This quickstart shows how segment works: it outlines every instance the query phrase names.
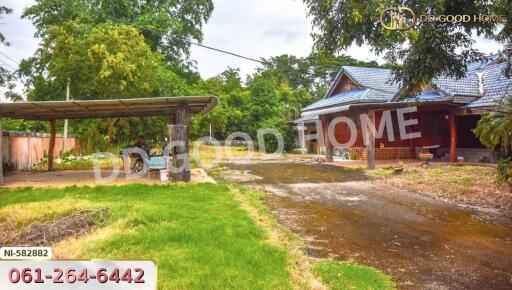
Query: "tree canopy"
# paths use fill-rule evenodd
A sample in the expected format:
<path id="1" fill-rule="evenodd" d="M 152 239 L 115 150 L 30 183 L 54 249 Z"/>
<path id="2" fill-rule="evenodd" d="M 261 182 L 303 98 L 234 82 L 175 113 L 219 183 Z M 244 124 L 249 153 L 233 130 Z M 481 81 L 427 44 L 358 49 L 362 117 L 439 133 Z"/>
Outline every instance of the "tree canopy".
<path id="1" fill-rule="evenodd" d="M 12 81 L 13 77 L 13 75 L 9 68 L 1 64 L 0 67 L 0 87 L 5 87 L 10 86 L 10 82 Z M 4 15 L 12 13 L 12 9 L 9 8 L 5 6 L 0 5 L 0 19 L 2 19 L 2 15 Z M 8 46 L 10 44 L 9 43 L 6 39 L 3 33 L 0 30 L 0 46 L 4 45 Z"/>
<path id="2" fill-rule="evenodd" d="M 52 26 L 48 31 L 41 47 L 36 54 L 47 69 L 49 76 L 62 83 L 66 82 L 69 77 L 72 81 L 74 98 L 99 99 L 140 97 L 150 95 L 157 87 L 157 72 L 162 64 L 160 54 L 153 52 L 137 29 L 125 25 L 101 24 L 90 29 L 80 23 L 68 22 L 57 26 Z"/>
<path id="3" fill-rule="evenodd" d="M 153 50 L 158 50 L 166 56 L 167 60 L 172 61 L 180 60 L 189 56 L 191 40 L 202 41 L 202 26 L 209 18 L 213 10 L 213 2 L 209 0 L 149 0 L 145 1 L 135 0 L 72 0 L 36 0 L 35 4 L 24 11 L 23 16 L 32 20 L 36 28 L 36 36 L 43 38 L 48 34 L 53 26 L 72 21 L 80 20 L 81 23 L 92 26 L 107 22 L 131 25 L 139 29 Z"/>
<path id="4" fill-rule="evenodd" d="M 503 42 L 511 42 L 512 23 L 509 21 L 504 23 L 471 21 L 467 22 L 424 22 L 418 21 L 415 27 L 405 31 L 384 29 L 379 20 L 384 8 L 405 6 L 413 10 L 416 14 L 447 15 L 489 15 L 493 13 L 506 16 L 507 19 L 511 19 L 512 3 L 506 0 L 491 1 L 483 0 L 457 1 L 451 0 L 431 1 L 427 0 L 413 1 L 401 1 L 381 0 L 377 1 L 363 0 L 338 0 L 334 1 L 314 0 L 303 0 L 307 7 L 310 15 L 313 19 L 315 47 L 321 54 L 331 55 L 340 52 L 354 44 L 358 45 L 367 44 L 378 54 L 384 54 L 385 60 L 392 64 L 399 64 L 394 68 L 395 78 L 403 82 L 407 91 L 413 91 L 423 84 L 429 84 L 434 77 L 442 75 L 461 77 L 465 75 L 469 63 L 484 56 L 473 45 L 475 35 L 482 35 Z"/>

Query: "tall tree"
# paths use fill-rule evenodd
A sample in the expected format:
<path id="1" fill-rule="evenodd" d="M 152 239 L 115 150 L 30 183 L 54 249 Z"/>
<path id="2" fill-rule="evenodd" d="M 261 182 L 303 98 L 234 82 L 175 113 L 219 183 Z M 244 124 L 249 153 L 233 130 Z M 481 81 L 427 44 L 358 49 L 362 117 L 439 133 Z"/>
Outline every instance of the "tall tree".
<path id="1" fill-rule="evenodd" d="M 487 15 L 494 13 L 510 16 L 512 11 L 510 1 L 506 0 L 491 1 L 485 0 L 443 0 L 437 1 L 421 0 L 417 1 L 393 0 L 382 0 L 378 1 L 364 0 L 337 0 L 333 1 L 315 0 L 303 0 L 309 10 L 309 14 L 313 19 L 314 30 L 318 33 L 313 33 L 316 49 L 322 53 L 329 54 L 334 54 L 344 50 L 353 44 L 361 45 L 366 44 L 370 45 L 374 51 L 379 54 L 383 53 L 386 60 L 395 64 L 401 64 L 394 69 L 395 78 L 404 82 L 405 91 L 414 91 L 421 85 L 428 83 L 436 76 L 445 75 L 456 77 L 463 77 L 467 70 L 467 64 L 483 56 L 473 45 L 473 35 L 484 35 L 504 42 L 510 41 L 511 33 L 511 18 L 505 23 L 471 21 L 467 22 L 417 22 L 415 27 L 407 31 L 389 30 L 385 29 L 379 21 L 381 13 L 388 7 L 394 7 L 405 6 L 413 10 L 417 14 L 444 15 Z"/>
<path id="2" fill-rule="evenodd" d="M 202 26 L 209 18 L 213 10 L 212 0 L 76 0 L 72 1 L 66 0 L 36 0 L 35 4 L 24 11 L 23 16 L 32 20 L 36 28 L 36 36 L 43 38 L 48 34 L 51 27 L 65 22 L 78 20 L 82 23 L 94 26 L 98 24 L 107 22 L 132 25 L 138 27 L 151 47 L 160 50 L 171 62 L 188 57 L 190 50 L 191 40 L 202 41 Z"/>
<path id="3" fill-rule="evenodd" d="M 126 97 L 140 97 L 152 95 L 157 86 L 157 72 L 161 65 L 161 59 L 160 54 L 153 52 L 137 29 L 124 25 L 101 24 L 91 29 L 77 22 L 68 22 L 49 28 L 40 48 L 36 52 L 37 57 L 47 70 L 50 82 L 66 83 L 68 78 L 72 79 L 73 94 L 74 98 L 99 99 Z"/>
<path id="4" fill-rule="evenodd" d="M 14 77 L 12 72 L 8 67 L 1 63 L 0 68 L 0 87 L 9 87 L 13 78 Z M 5 6 L 0 5 L 0 20 L 3 19 L 3 15 L 9 14 L 13 12 L 12 9 L 9 8 Z M 3 33 L 0 30 L 0 45 L 4 45 L 9 46 L 9 41 L 8 43 Z"/>
<path id="5" fill-rule="evenodd" d="M 152 51 L 138 30 L 127 25 L 100 24 L 92 28 L 77 22 L 72 21 L 50 27 L 35 56 L 43 69 L 34 78 L 33 87 L 28 95 L 30 100 L 55 100 L 64 98 L 62 90 L 67 80 L 71 80 L 72 98 L 77 99 L 102 99 L 143 97 L 155 95 L 159 87 L 159 72 L 162 68 L 162 56 L 157 52 Z M 84 144 L 107 144 L 120 141 L 121 137 L 117 132 L 132 124 L 119 122 L 119 119 L 108 119 L 106 123 L 91 122 L 72 122 Z M 106 133 L 108 138 L 102 142 L 96 137 Z"/>

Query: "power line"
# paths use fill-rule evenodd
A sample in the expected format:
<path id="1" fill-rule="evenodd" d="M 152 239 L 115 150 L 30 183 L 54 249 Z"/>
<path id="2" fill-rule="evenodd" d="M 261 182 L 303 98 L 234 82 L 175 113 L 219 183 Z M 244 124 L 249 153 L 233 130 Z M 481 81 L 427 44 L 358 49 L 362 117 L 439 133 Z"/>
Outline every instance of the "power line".
<path id="1" fill-rule="evenodd" d="M 6 54 L 0 51 L 0 55 L 1 54 L 6 57 L 6 58 L 10 60 L 18 65 L 21 63 L 17 61 L 10 57 Z"/>
<path id="2" fill-rule="evenodd" d="M 257 59 L 222 49 L 221 49 L 191 41 L 191 44 L 196 46 L 226 54 L 247 60 L 260 63 L 266 65 L 273 63 L 269 62 L 262 58 L 261 59 Z M 130 22 L 117 19 L 110 18 L 108 19 L 114 22 L 117 22 L 136 27 L 164 35 L 167 33 L 150 28 Z M 319 64 L 326 66 L 330 66 L 338 68 L 343 64 L 338 63 L 343 61 L 334 60 L 319 60 Z M 305 59 L 315 59 L 309 56 Z"/>
<path id="3" fill-rule="evenodd" d="M 226 54 L 247 60 L 260 63 L 263 64 L 267 64 L 269 63 L 263 60 L 245 56 L 240 54 L 217 48 L 201 44 L 200 43 L 191 41 L 191 44 L 200 47 L 218 52 Z M 110 18 L 108 19 L 114 22 L 117 22 L 136 27 L 146 30 L 161 34 L 165 36 L 166 32 L 160 31 L 150 28 L 126 21 L 121 20 L 117 19 Z"/>
<path id="4" fill-rule="evenodd" d="M 10 68 L 10 70 L 15 71 L 16 71 L 16 68 L 15 68 L 7 63 L 1 59 L 0 58 L 0 62 L 4 64 L 6 66 Z"/>
<path id="5" fill-rule="evenodd" d="M 237 57 L 256 62 L 263 64 L 270 64 L 267 62 L 262 60 L 258 60 L 253 58 L 244 56 L 239 54 L 216 48 L 208 46 L 193 42 L 191 42 L 191 44 L 204 48 L 227 54 Z"/>

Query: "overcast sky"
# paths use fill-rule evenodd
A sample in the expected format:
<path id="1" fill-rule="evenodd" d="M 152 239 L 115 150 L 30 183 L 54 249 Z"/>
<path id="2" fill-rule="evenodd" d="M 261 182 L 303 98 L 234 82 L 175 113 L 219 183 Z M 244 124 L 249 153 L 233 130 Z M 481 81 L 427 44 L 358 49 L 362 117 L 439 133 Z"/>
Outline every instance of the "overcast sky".
<path id="1" fill-rule="evenodd" d="M 306 18 L 306 12 L 304 4 L 299 0 L 214 0 L 214 11 L 209 21 L 203 29 L 204 35 L 203 44 L 230 51 L 253 58 L 268 57 L 283 54 L 291 54 L 299 56 L 304 56 L 310 53 L 313 44 L 310 35 L 311 27 L 310 20 Z M 32 56 L 38 44 L 38 40 L 34 38 L 34 28 L 29 20 L 19 18 L 23 9 L 32 4 L 33 0 L 2 0 L 2 4 L 14 9 L 14 14 L 5 17 L 0 22 L 0 29 L 12 45 L 8 47 L 1 47 L 0 51 L 17 61 Z M 242 75 L 251 74 L 259 64 L 195 46 L 192 49 L 191 58 L 197 62 L 197 67 L 201 75 L 205 78 L 217 75 L 228 67 L 240 68 Z M 352 47 L 345 52 L 358 60 L 376 60 L 381 62 L 381 58 L 376 56 L 369 51 L 368 47 Z M 493 41 L 478 38 L 475 47 L 486 53 L 497 52 L 501 48 Z M 0 65 L 4 61 L 16 69 L 17 64 L 0 53 Z"/>

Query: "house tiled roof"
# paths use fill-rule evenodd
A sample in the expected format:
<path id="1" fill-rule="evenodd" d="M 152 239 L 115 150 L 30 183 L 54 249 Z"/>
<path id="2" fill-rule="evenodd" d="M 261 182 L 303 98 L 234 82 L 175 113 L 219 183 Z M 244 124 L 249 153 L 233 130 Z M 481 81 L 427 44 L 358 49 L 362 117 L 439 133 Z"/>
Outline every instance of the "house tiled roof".
<path id="1" fill-rule="evenodd" d="M 442 99 L 446 99 L 448 97 L 446 94 L 438 92 L 425 92 L 414 96 L 401 99 L 402 102 L 417 102 L 434 101 Z"/>
<path id="2" fill-rule="evenodd" d="M 401 101 L 451 101 L 455 103 L 464 104 L 468 108 L 476 108 L 494 106 L 499 104 L 505 95 L 512 95 L 512 79 L 506 78 L 502 72 L 506 63 L 493 64 L 492 60 L 499 56 L 495 55 L 469 65 L 467 75 L 460 79 L 443 75 L 433 80 L 433 86 L 439 90 L 435 92 L 425 92 L 417 96 L 405 99 Z M 394 97 L 398 94 L 401 84 L 394 81 L 391 69 L 343 66 L 340 70 L 325 96 L 316 102 L 302 109 L 302 116 L 327 113 L 338 110 L 334 107 L 341 107 L 343 111 L 347 110 L 348 105 L 359 103 L 383 103 L 395 101 Z M 357 84 L 358 88 L 343 93 L 333 93 L 336 85 L 344 73 Z"/>
<path id="3" fill-rule="evenodd" d="M 385 102 L 390 100 L 394 96 L 394 92 L 389 92 L 381 91 L 369 88 L 362 88 L 358 89 L 354 89 L 349 91 L 336 94 L 320 100 L 302 109 L 303 111 L 307 111 L 341 104 L 357 103 L 368 102 Z"/>
<path id="4" fill-rule="evenodd" d="M 365 87 L 388 92 L 396 92 L 401 88 L 401 83 L 398 83 L 393 80 L 393 75 L 390 69 L 377 68 L 359 67 L 347 66 L 343 66 L 342 69 L 349 77 L 363 87 Z"/>
<path id="5" fill-rule="evenodd" d="M 502 63 L 498 64 L 490 65 L 483 69 L 478 71 L 482 74 L 483 93 L 482 97 L 467 105 L 468 108 L 488 107 L 501 104 L 505 96 L 512 94 L 512 79 L 507 78 L 503 73 L 506 63 Z"/>
<path id="6" fill-rule="evenodd" d="M 433 80 L 433 84 L 441 90 L 451 95 L 477 96 L 481 96 L 479 89 L 479 82 L 478 77 L 475 71 L 467 72 L 466 76 L 460 79 L 457 79 L 453 77 L 444 76 L 437 78 Z"/>
<path id="7" fill-rule="evenodd" d="M 309 123 L 315 123 L 318 119 L 319 121 L 319 117 L 316 113 L 316 115 L 304 116 L 297 119 L 292 122 L 296 124 Z"/>

